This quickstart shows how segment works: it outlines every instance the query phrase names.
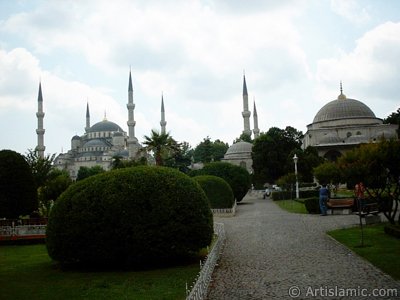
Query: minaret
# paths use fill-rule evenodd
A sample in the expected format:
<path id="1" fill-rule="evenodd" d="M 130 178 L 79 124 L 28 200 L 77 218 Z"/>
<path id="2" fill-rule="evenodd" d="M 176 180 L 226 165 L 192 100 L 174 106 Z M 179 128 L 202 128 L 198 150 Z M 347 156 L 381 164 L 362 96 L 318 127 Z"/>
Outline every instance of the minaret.
<path id="1" fill-rule="evenodd" d="M 129 158 L 133 159 L 135 158 L 138 151 L 138 141 L 136 137 L 135 136 L 135 126 L 136 122 L 134 120 L 134 113 L 135 105 L 133 102 L 133 90 L 131 72 L 130 70 L 129 75 L 128 97 L 128 102 L 127 106 L 128 112 L 128 119 L 127 123 L 128 127 L 128 133 L 129 135 L 127 143 L 128 144 Z"/>
<path id="2" fill-rule="evenodd" d="M 38 153 L 39 157 L 43 159 L 44 157 L 45 146 L 44 145 L 44 136 L 45 130 L 43 127 L 43 122 L 45 114 L 43 111 L 43 99 L 42 95 L 41 82 L 39 83 L 38 102 L 38 110 L 36 114 L 38 121 L 38 127 L 36 131 L 37 135 L 37 145 L 36 150 Z"/>
<path id="3" fill-rule="evenodd" d="M 89 105 L 87 101 L 86 119 L 86 124 L 85 131 L 88 132 L 90 128 L 90 118 Z"/>
<path id="4" fill-rule="evenodd" d="M 162 93 L 161 106 L 161 119 L 160 123 L 161 127 L 161 134 L 165 134 L 166 132 L 166 126 L 167 122 L 165 120 L 165 111 L 164 106 L 163 95 Z"/>
<path id="5" fill-rule="evenodd" d="M 255 99 L 254 102 L 253 115 L 254 127 L 253 131 L 254 135 L 254 139 L 258 138 L 259 136 L 260 131 L 258 127 L 258 117 L 256 108 Z"/>
<path id="6" fill-rule="evenodd" d="M 244 122 L 244 127 L 243 134 L 245 134 L 251 136 L 250 123 L 250 117 L 251 113 L 248 108 L 248 97 L 246 81 L 245 76 L 244 74 L 243 81 L 243 110 L 242 114 Z"/>

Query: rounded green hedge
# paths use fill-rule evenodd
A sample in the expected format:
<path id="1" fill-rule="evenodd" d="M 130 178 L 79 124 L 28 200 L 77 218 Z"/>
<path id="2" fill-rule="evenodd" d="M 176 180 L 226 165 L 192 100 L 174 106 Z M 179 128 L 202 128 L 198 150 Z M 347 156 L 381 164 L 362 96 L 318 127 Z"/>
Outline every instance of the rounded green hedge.
<path id="1" fill-rule="evenodd" d="M 213 233 L 213 220 L 207 197 L 197 183 L 189 177 L 180 172 L 170 168 L 141 166 L 132 168 L 120 169 L 94 176 L 73 184 L 58 198 L 49 217 L 46 243 L 48 252 L 51 258 L 65 264 L 71 263 L 111 266 L 145 267 L 169 264 L 195 253 L 200 249 L 210 244 Z"/>
<path id="2" fill-rule="evenodd" d="M 190 176 L 207 175 L 212 175 L 220 177 L 226 181 L 230 186 L 233 192 L 235 198 L 237 202 L 241 201 L 247 193 L 251 186 L 251 180 L 250 175 L 246 169 L 242 167 L 225 162 L 214 162 L 205 165 L 203 169 L 193 171 L 189 174 Z"/>
<path id="3" fill-rule="evenodd" d="M 30 167 L 22 155 L 12 150 L 0 150 L 0 218 L 17 218 L 21 215 L 26 215 L 32 213 L 38 207 L 36 186 L 34 180 Z"/>
<path id="4" fill-rule="evenodd" d="M 231 208 L 234 203 L 234 196 L 231 188 L 227 182 L 223 179 L 219 177 L 211 175 L 201 175 L 193 177 L 200 185 L 205 193 L 209 201 L 212 208 Z"/>

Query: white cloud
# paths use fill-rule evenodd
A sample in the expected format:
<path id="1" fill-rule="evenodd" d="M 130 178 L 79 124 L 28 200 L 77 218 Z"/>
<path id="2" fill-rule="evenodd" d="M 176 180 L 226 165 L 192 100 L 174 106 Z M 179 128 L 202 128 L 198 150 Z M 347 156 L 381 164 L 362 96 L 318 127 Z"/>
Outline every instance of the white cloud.
<path id="1" fill-rule="evenodd" d="M 387 23 L 380 25 L 366 33 L 357 41 L 354 50 L 348 53 L 343 52 L 339 57 L 320 60 L 318 64 L 317 79 L 320 85 L 317 91 L 318 97 L 326 97 L 329 93 L 331 100 L 339 94 L 338 84 L 340 80 L 343 80 L 345 94 L 349 97 L 358 99 L 372 103 L 378 112 L 383 113 L 380 109 L 389 105 L 398 105 L 400 102 L 400 74 L 398 71 L 400 68 L 400 61 L 396 58 L 400 57 L 400 23 L 387 22 Z"/>
<path id="2" fill-rule="evenodd" d="M 331 0 L 331 8 L 334 12 L 348 20 L 349 22 L 360 25 L 367 22 L 371 19 L 368 7 L 361 7 L 358 1 L 354 0 Z"/>

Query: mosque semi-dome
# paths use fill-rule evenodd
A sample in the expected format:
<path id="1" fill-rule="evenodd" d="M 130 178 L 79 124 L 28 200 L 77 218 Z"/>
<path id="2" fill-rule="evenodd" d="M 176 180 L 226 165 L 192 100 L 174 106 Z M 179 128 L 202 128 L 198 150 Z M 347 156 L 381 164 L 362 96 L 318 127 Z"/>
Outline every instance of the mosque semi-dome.
<path id="1" fill-rule="evenodd" d="M 118 131 L 123 132 L 122 128 L 120 126 L 113 122 L 109 121 L 105 119 L 105 120 L 102 121 L 97 123 L 90 127 L 91 128 L 87 131 L 90 132 L 116 132 Z"/>
<path id="2" fill-rule="evenodd" d="M 366 105 L 360 101 L 353 99 L 345 98 L 343 99 L 339 98 L 328 103 L 322 107 L 314 117 L 313 123 L 329 121 L 344 119 L 361 118 L 371 118 L 376 119 L 376 117 L 372 110 Z"/>

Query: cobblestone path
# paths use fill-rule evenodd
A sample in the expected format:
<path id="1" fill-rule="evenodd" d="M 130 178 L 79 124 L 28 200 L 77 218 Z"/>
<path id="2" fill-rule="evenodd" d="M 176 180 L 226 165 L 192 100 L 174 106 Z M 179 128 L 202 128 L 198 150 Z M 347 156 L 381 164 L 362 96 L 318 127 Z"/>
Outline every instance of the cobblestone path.
<path id="1" fill-rule="evenodd" d="M 247 196 L 238 207 L 236 216 L 232 218 L 218 218 L 214 221 L 224 223 L 227 238 L 223 254 L 214 272 L 208 295 L 208 300 L 237 299 L 292 299 L 290 293 L 298 299 L 400 299 L 400 282 L 392 279 L 326 235 L 325 232 L 331 229 L 347 227 L 358 223 L 358 217 L 354 215 L 332 215 L 325 216 L 287 213 L 281 209 L 271 200 L 265 200 Z M 367 294 L 378 293 L 382 294 L 394 292 L 385 289 L 396 289 L 397 295 L 377 297 Z"/>

